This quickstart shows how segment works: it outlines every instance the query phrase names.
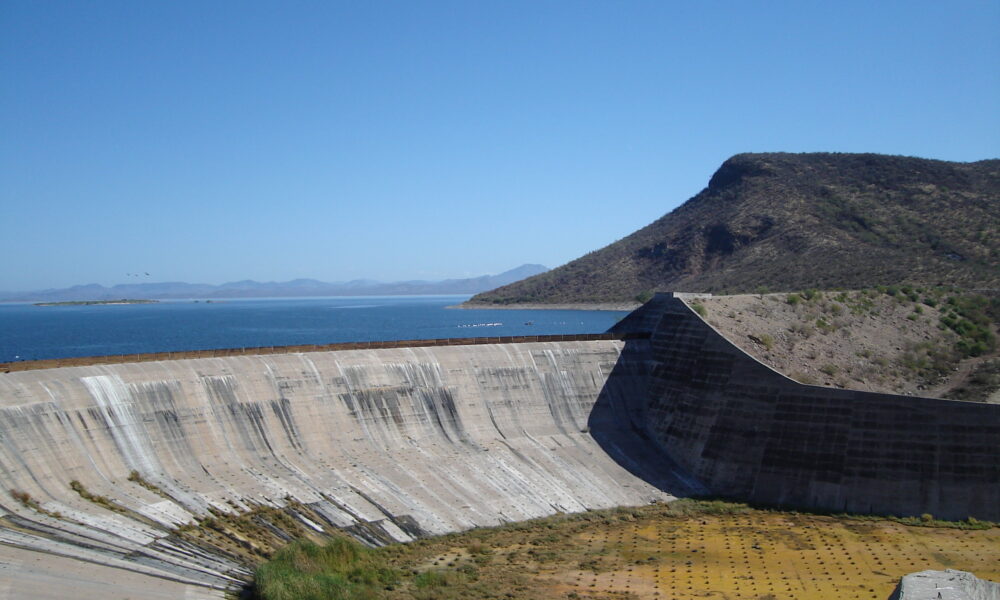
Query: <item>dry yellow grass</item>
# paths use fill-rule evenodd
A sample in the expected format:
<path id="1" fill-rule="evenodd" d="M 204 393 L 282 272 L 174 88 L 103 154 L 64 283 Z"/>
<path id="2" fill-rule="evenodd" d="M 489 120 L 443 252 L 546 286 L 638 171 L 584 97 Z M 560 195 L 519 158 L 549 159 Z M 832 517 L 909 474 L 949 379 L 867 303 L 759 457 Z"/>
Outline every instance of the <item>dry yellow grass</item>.
<path id="1" fill-rule="evenodd" d="M 610 530 L 581 533 L 575 540 L 596 555 L 620 557 L 622 566 L 606 572 L 556 569 L 541 576 L 560 592 L 575 592 L 583 598 L 593 593 L 631 593 L 638 598 L 765 598 L 806 600 L 815 599 L 887 599 L 900 576 L 918 570 L 952 568 L 972 571 L 985 578 L 1000 580 L 1000 530 L 964 531 L 906 526 L 888 521 L 860 522 L 815 516 L 752 512 L 744 514 L 675 519 L 652 523 L 635 523 Z"/>
<path id="2" fill-rule="evenodd" d="M 985 579 L 1000 580 L 1000 529 L 964 530 L 909 526 L 891 521 L 860 520 L 748 509 L 732 514 L 677 515 L 661 505 L 637 509 L 545 520 L 526 527 L 484 530 L 429 540 L 414 546 L 397 547 L 393 563 L 411 573 L 431 571 L 465 573 L 445 588 L 436 590 L 435 598 L 460 598 L 701 599 L 807 600 L 832 598 L 886 600 L 902 575 L 920 570 L 951 568 L 970 571 Z M 395 591 L 405 597 L 409 586 L 405 585 Z"/>

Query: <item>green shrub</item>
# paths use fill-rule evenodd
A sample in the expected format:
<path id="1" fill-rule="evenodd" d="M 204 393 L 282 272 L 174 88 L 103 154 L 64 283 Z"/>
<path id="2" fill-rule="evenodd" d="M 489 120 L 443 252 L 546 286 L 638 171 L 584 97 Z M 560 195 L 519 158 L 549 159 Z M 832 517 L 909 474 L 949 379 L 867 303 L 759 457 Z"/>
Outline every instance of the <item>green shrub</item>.
<path id="1" fill-rule="evenodd" d="M 256 569 L 256 595 L 263 600 L 335 600 L 374 599 L 382 597 L 382 589 L 398 581 L 398 574 L 387 566 L 385 559 L 353 540 L 338 537 L 331 539 L 321 546 L 309 540 L 297 540 L 275 553 L 271 560 Z"/>
<path id="2" fill-rule="evenodd" d="M 837 328 L 835 324 L 832 324 L 821 318 L 816 320 L 816 324 L 817 328 L 824 333 L 828 333 L 835 330 Z"/>
<path id="3" fill-rule="evenodd" d="M 982 296 L 973 295 L 964 297 L 950 296 L 946 301 L 951 311 L 943 311 L 940 320 L 941 324 L 955 332 L 959 337 L 956 347 L 963 356 L 979 356 L 990 352 L 996 348 L 996 336 L 993 330 L 997 316 L 1000 312 L 1000 300 L 994 299 L 990 300 Z"/>
<path id="4" fill-rule="evenodd" d="M 767 350 L 771 350 L 774 345 L 774 341 L 773 337 L 767 334 L 762 334 L 759 339 L 764 346 Z"/>
<path id="5" fill-rule="evenodd" d="M 455 583 L 456 574 L 451 572 L 434 570 L 421 573 L 414 578 L 414 586 L 419 589 L 446 587 Z"/>
<path id="6" fill-rule="evenodd" d="M 806 385 L 816 385 L 817 383 L 816 379 L 812 376 L 806 373 L 797 372 L 792 374 L 792 379 Z"/>

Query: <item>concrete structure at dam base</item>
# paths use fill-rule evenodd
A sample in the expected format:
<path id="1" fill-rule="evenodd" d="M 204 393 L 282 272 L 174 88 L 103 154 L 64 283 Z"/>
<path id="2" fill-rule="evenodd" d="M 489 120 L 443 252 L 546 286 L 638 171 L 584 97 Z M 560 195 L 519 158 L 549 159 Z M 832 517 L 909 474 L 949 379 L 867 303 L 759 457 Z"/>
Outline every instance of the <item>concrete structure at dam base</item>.
<path id="1" fill-rule="evenodd" d="M 980 579 L 967 572 L 949 569 L 942 571 L 929 570 L 910 574 L 903 577 L 891 600 L 1000 600 L 1000 584 Z"/>
<path id="2" fill-rule="evenodd" d="M 198 598 L 218 597 L 249 579 L 249 564 L 300 530 L 319 534 L 339 528 L 367 544 L 377 545 L 554 514 L 660 502 L 686 496 L 718 495 L 762 503 L 838 511 L 1000 520 L 1000 406 L 836 390 L 798 384 L 756 362 L 718 334 L 679 298 L 661 293 L 605 336 L 567 341 L 425 345 L 370 349 L 327 349 L 37 369 L 0 374 L 0 597 L 65 597 Z M 202 537 L 190 533 L 236 515 L 246 515 L 248 528 Z"/>

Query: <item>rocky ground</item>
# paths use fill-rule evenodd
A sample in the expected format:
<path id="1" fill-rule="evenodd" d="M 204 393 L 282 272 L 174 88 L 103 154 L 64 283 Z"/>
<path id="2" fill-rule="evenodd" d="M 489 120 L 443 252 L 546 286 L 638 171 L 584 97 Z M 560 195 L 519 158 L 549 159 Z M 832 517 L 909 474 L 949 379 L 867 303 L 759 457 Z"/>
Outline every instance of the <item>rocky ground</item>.
<path id="1" fill-rule="evenodd" d="M 860 291 L 836 292 L 812 292 L 719 296 L 688 301 L 721 333 L 759 360 L 786 375 L 803 383 L 860 390 L 1000 403 L 1000 357 L 995 344 L 996 322 L 991 318 L 989 300 L 938 289 L 882 288 Z"/>

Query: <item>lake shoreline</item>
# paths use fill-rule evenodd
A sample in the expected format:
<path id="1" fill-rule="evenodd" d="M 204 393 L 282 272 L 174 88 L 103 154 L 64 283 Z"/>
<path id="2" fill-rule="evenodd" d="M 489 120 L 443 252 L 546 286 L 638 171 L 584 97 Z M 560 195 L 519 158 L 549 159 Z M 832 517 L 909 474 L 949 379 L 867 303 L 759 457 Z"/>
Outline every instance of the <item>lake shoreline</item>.
<path id="1" fill-rule="evenodd" d="M 567 303 L 553 304 L 533 303 L 511 304 L 504 305 L 481 303 L 470 303 L 466 302 L 458 305 L 447 306 L 448 309 L 461 309 L 470 310 L 479 309 L 502 310 L 568 310 L 591 311 L 626 311 L 630 312 L 642 305 L 638 303 Z"/>
<path id="2" fill-rule="evenodd" d="M 45 307 L 60 306 L 98 306 L 121 305 L 148 304 L 155 304 L 159 302 L 158 300 L 144 299 L 118 299 L 116 300 L 97 300 L 75 301 L 41 302 L 33 303 L 33 306 Z"/>

